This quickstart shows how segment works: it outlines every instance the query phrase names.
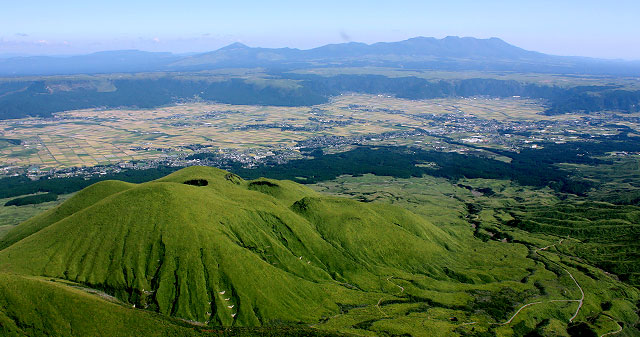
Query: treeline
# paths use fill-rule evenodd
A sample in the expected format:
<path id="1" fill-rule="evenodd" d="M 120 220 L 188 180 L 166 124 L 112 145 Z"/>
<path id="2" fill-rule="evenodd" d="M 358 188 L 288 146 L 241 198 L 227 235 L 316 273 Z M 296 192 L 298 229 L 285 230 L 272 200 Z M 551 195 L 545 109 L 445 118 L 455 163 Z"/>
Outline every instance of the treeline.
<path id="1" fill-rule="evenodd" d="M 290 106 L 309 106 L 327 102 L 330 97 L 346 92 L 354 92 L 372 94 L 388 94 L 407 99 L 422 99 L 477 96 L 500 97 L 517 96 L 544 99 L 549 102 L 548 114 L 610 110 L 628 113 L 640 111 L 640 91 L 629 91 L 610 86 L 597 86 L 565 88 L 504 80 L 478 78 L 474 79 L 431 81 L 415 77 L 392 78 L 378 75 L 341 75 L 329 77 L 286 73 L 273 73 L 273 77 L 278 83 L 268 78 L 258 83 L 236 78 L 219 81 L 211 81 L 200 78 L 192 79 L 170 75 L 153 79 L 147 78 L 115 80 L 111 83 L 117 90 L 102 92 L 88 85 L 80 85 L 76 88 L 67 90 L 51 90 L 45 80 L 0 83 L 0 119 L 22 118 L 28 116 L 50 117 L 52 113 L 69 110 L 102 107 L 111 108 L 124 107 L 153 108 L 184 100 L 197 98 L 231 104 Z M 282 80 L 290 82 L 283 86 Z M 68 80 L 72 85 L 75 80 Z"/>
<path id="2" fill-rule="evenodd" d="M 552 164 L 565 161 L 553 155 L 544 154 L 545 149 L 512 156 L 517 159 L 509 163 L 479 156 L 423 150 L 418 148 L 396 147 L 370 147 L 364 146 L 347 152 L 318 156 L 312 159 L 294 160 L 276 167 L 264 166 L 253 169 L 247 169 L 238 167 L 232 168 L 233 172 L 243 177 L 254 179 L 262 176 L 277 179 L 288 179 L 303 183 L 313 183 L 334 179 L 343 174 L 358 176 L 368 174 L 406 178 L 428 175 L 455 180 L 463 178 L 509 179 L 523 185 L 539 187 L 548 186 L 560 192 L 582 195 L 589 189 L 593 187 L 590 182 L 573 178 L 569 173 L 558 168 Z M 570 148 L 566 150 L 564 158 L 573 156 Z M 579 153 L 573 153 L 577 158 Z M 423 163 L 432 163 L 427 166 Z"/>
<path id="3" fill-rule="evenodd" d="M 253 178 L 263 176 L 279 179 L 289 179 L 302 183 L 314 183 L 320 181 L 331 180 L 343 174 L 360 175 L 367 173 L 405 178 L 426 174 L 455 180 L 462 178 L 510 179 L 522 185 L 541 187 L 548 186 L 559 192 L 585 196 L 586 192 L 597 186 L 594 182 L 574 176 L 569 172 L 558 168 L 557 163 L 569 163 L 591 165 L 607 164 L 610 162 L 597 158 L 613 151 L 638 151 L 640 147 L 640 137 L 628 137 L 627 132 L 632 130 L 624 126 L 618 126 L 620 134 L 609 136 L 588 137 L 589 141 L 572 142 L 557 144 L 553 142 L 541 143 L 542 148 L 524 148 L 519 153 L 494 149 L 494 153 L 511 158 L 510 163 L 474 155 L 421 150 L 417 148 L 397 147 L 361 147 L 343 153 L 323 155 L 319 149 L 307 149 L 315 159 L 291 161 L 285 164 L 276 166 L 265 166 L 254 169 L 233 168 L 234 172 L 244 177 Z M 424 167 L 423 163 L 436 164 Z M 451 139 L 446 142 L 457 144 Z M 469 148 L 473 145 L 463 144 Z"/>
<path id="4" fill-rule="evenodd" d="M 10 200 L 3 205 L 6 206 L 21 206 L 33 204 L 38 204 L 46 202 L 53 201 L 57 200 L 58 195 L 54 193 L 45 193 L 43 194 L 39 194 L 22 197 L 17 198 Z"/>
<path id="5" fill-rule="evenodd" d="M 94 183 L 105 180 L 118 180 L 135 183 L 139 183 L 158 179 L 167 175 L 179 169 L 174 167 L 159 167 L 159 168 L 140 170 L 129 170 L 118 173 L 97 176 L 88 178 L 78 177 L 59 178 L 32 180 L 24 176 L 9 177 L 0 179 L 0 198 L 7 198 L 37 193 L 46 192 L 56 195 L 66 194 L 78 191 Z"/>
<path id="6" fill-rule="evenodd" d="M 431 81 L 416 77 L 405 77 L 393 78 L 380 75 L 340 75 L 329 77 L 310 75 L 282 74 L 287 78 L 303 81 L 305 87 L 310 87 L 313 91 L 326 96 L 334 96 L 346 92 L 352 92 L 372 94 L 392 94 L 400 98 L 413 99 L 427 99 L 449 97 L 489 96 L 494 97 L 506 97 L 517 96 L 541 98 L 551 98 L 565 90 L 558 87 L 528 84 L 510 80 L 485 79 L 481 78 L 472 79 Z"/>
<path id="7" fill-rule="evenodd" d="M 28 116 L 51 117 L 53 113 L 63 111 L 90 108 L 116 108 L 120 107 L 151 108 L 167 105 L 182 100 L 197 98 L 231 104 L 290 106 L 302 106 L 318 104 L 326 102 L 327 98 L 314 93 L 303 87 L 299 88 L 294 86 L 290 89 L 276 86 L 253 84 L 240 79 L 230 79 L 226 81 L 211 82 L 207 81 L 184 80 L 167 77 L 158 79 L 137 79 L 117 80 L 113 81 L 116 91 L 102 92 L 89 88 L 82 88 L 66 91 L 60 91 L 50 92 L 45 81 L 38 81 L 24 84 L 23 88 L 9 92 L 0 92 L 0 119 L 10 119 L 23 118 Z"/>
<path id="8" fill-rule="evenodd" d="M 457 80 L 449 80 L 431 81 L 415 77 L 391 78 L 379 75 L 342 75 L 327 77 L 312 75 L 283 74 L 287 78 L 296 79 L 304 81 L 306 87 L 312 88 L 312 91 L 327 96 L 333 96 L 345 92 L 353 92 L 373 94 L 392 94 L 400 98 L 413 99 L 427 99 L 451 97 L 469 97 L 473 96 L 506 97 L 518 96 L 546 100 L 549 106 L 545 113 L 550 115 L 579 112 L 593 112 L 607 110 L 625 113 L 632 113 L 640 111 L 640 91 L 623 90 L 616 86 L 582 86 L 570 88 L 566 88 L 519 82 L 512 80 L 502 80 L 481 78 Z"/>
<path id="9" fill-rule="evenodd" d="M 568 89 L 566 95 L 558 95 L 551 100 L 551 105 L 544 113 L 548 115 L 554 115 L 563 114 L 569 112 L 582 112 L 587 113 L 607 110 L 628 113 L 640 112 L 640 91 L 616 90 L 599 90 L 583 92 L 578 88 Z"/>

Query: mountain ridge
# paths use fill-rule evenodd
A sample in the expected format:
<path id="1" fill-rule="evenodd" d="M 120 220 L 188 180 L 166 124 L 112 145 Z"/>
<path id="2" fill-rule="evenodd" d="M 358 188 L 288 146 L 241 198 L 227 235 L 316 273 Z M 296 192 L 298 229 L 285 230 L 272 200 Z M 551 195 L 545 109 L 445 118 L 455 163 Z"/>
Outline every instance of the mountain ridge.
<path id="1" fill-rule="evenodd" d="M 136 50 L 103 51 L 85 55 L 67 56 L 36 56 L 5 58 L 0 59 L 0 76 L 53 75 L 69 74 L 158 71 L 197 71 L 223 68 L 246 67 L 272 67 L 299 68 L 335 66 L 372 66 L 425 69 L 515 71 L 532 72 L 585 73 L 619 75 L 629 75 L 640 74 L 640 62 L 602 59 L 574 56 L 556 56 L 528 50 L 512 45 L 497 37 L 482 39 L 467 37 L 448 36 L 441 39 L 420 36 L 401 41 L 371 43 L 351 42 L 325 45 L 309 49 L 252 47 L 236 42 L 213 51 L 193 54 L 187 56 L 161 52 L 148 52 Z"/>

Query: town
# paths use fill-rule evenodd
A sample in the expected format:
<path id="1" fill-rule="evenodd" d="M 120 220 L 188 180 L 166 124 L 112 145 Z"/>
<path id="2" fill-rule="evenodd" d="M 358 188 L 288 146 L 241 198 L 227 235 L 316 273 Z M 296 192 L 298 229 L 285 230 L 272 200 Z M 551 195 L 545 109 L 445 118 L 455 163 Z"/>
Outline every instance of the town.
<path id="1" fill-rule="evenodd" d="M 6 159 L 0 170 L 0 176 L 25 175 L 32 179 L 74 177 L 91 177 L 116 173 L 128 170 L 141 170 L 162 167 L 181 167 L 203 165 L 227 168 L 238 166 L 248 168 L 264 165 L 276 165 L 308 157 L 311 151 L 319 149 L 327 153 L 341 152 L 360 145 L 400 145 L 445 152 L 483 153 L 493 157 L 492 149 L 517 152 L 524 148 L 543 148 L 546 143 L 588 142 L 597 137 L 617 134 L 616 125 L 629 125 L 636 129 L 640 127 L 640 117 L 605 112 L 589 114 L 553 117 L 540 114 L 543 102 L 520 99 L 468 98 L 413 101 L 378 95 L 345 95 L 324 106 L 304 108 L 237 106 L 178 105 L 159 111 L 73 111 L 60 114 L 53 118 L 2 121 L 4 127 L 0 137 L 6 141 L 0 155 Z M 92 139 L 98 121 L 102 128 L 109 127 L 112 132 L 101 132 L 101 139 Z M 638 154 L 633 152 L 619 152 L 619 156 Z M 45 135 L 43 130 L 53 130 L 52 134 Z M 233 136 L 233 144 L 226 143 Z"/>

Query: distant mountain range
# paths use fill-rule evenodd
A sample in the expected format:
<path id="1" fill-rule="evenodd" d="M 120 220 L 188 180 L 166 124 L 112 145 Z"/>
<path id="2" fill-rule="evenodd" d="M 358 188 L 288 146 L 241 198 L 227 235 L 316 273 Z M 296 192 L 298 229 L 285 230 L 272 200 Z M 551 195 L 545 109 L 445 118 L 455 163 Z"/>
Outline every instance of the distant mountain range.
<path id="1" fill-rule="evenodd" d="M 526 72 L 631 76 L 640 76 L 640 61 L 607 60 L 581 57 L 554 56 L 526 50 L 509 44 L 498 38 L 480 39 L 469 37 L 456 37 L 450 36 L 442 39 L 419 37 L 397 42 L 384 42 L 369 44 L 355 42 L 329 45 L 307 50 L 288 48 L 255 48 L 236 43 L 214 51 L 189 56 L 131 50 L 101 52 L 85 55 L 62 57 L 43 56 L 27 57 L 16 57 L 0 59 L 0 76 L 50 75 L 65 74 L 87 74 L 125 72 L 173 71 L 198 71 L 224 68 L 245 67 L 259 67 L 285 69 L 293 69 L 319 67 L 350 67 L 369 66 L 416 69 L 508 71 Z"/>

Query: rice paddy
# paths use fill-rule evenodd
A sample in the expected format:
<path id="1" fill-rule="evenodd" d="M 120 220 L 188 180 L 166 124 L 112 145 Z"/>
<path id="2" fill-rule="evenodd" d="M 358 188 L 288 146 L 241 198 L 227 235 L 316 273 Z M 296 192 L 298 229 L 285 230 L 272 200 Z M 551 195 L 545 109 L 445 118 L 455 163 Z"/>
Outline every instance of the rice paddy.
<path id="1" fill-rule="evenodd" d="M 104 165 L 137 160 L 154 160 L 191 152 L 194 147 L 206 146 L 221 149 L 295 149 L 297 142 L 319 136 L 353 136 L 405 130 L 425 126 L 426 122 L 422 115 L 451 114 L 489 119 L 533 120 L 553 118 L 538 114 L 544 110 L 541 102 L 517 98 L 505 99 L 441 99 L 414 101 L 379 95 L 346 94 L 336 97 L 328 104 L 309 107 L 244 106 L 221 104 L 192 103 L 145 110 L 120 109 L 112 110 L 79 110 L 60 113 L 53 119 L 32 118 L 0 121 L 0 138 L 20 140 L 21 144 L 5 143 L 0 148 L 0 163 L 5 167 L 17 166 L 24 167 L 34 166 L 43 169 Z"/>

